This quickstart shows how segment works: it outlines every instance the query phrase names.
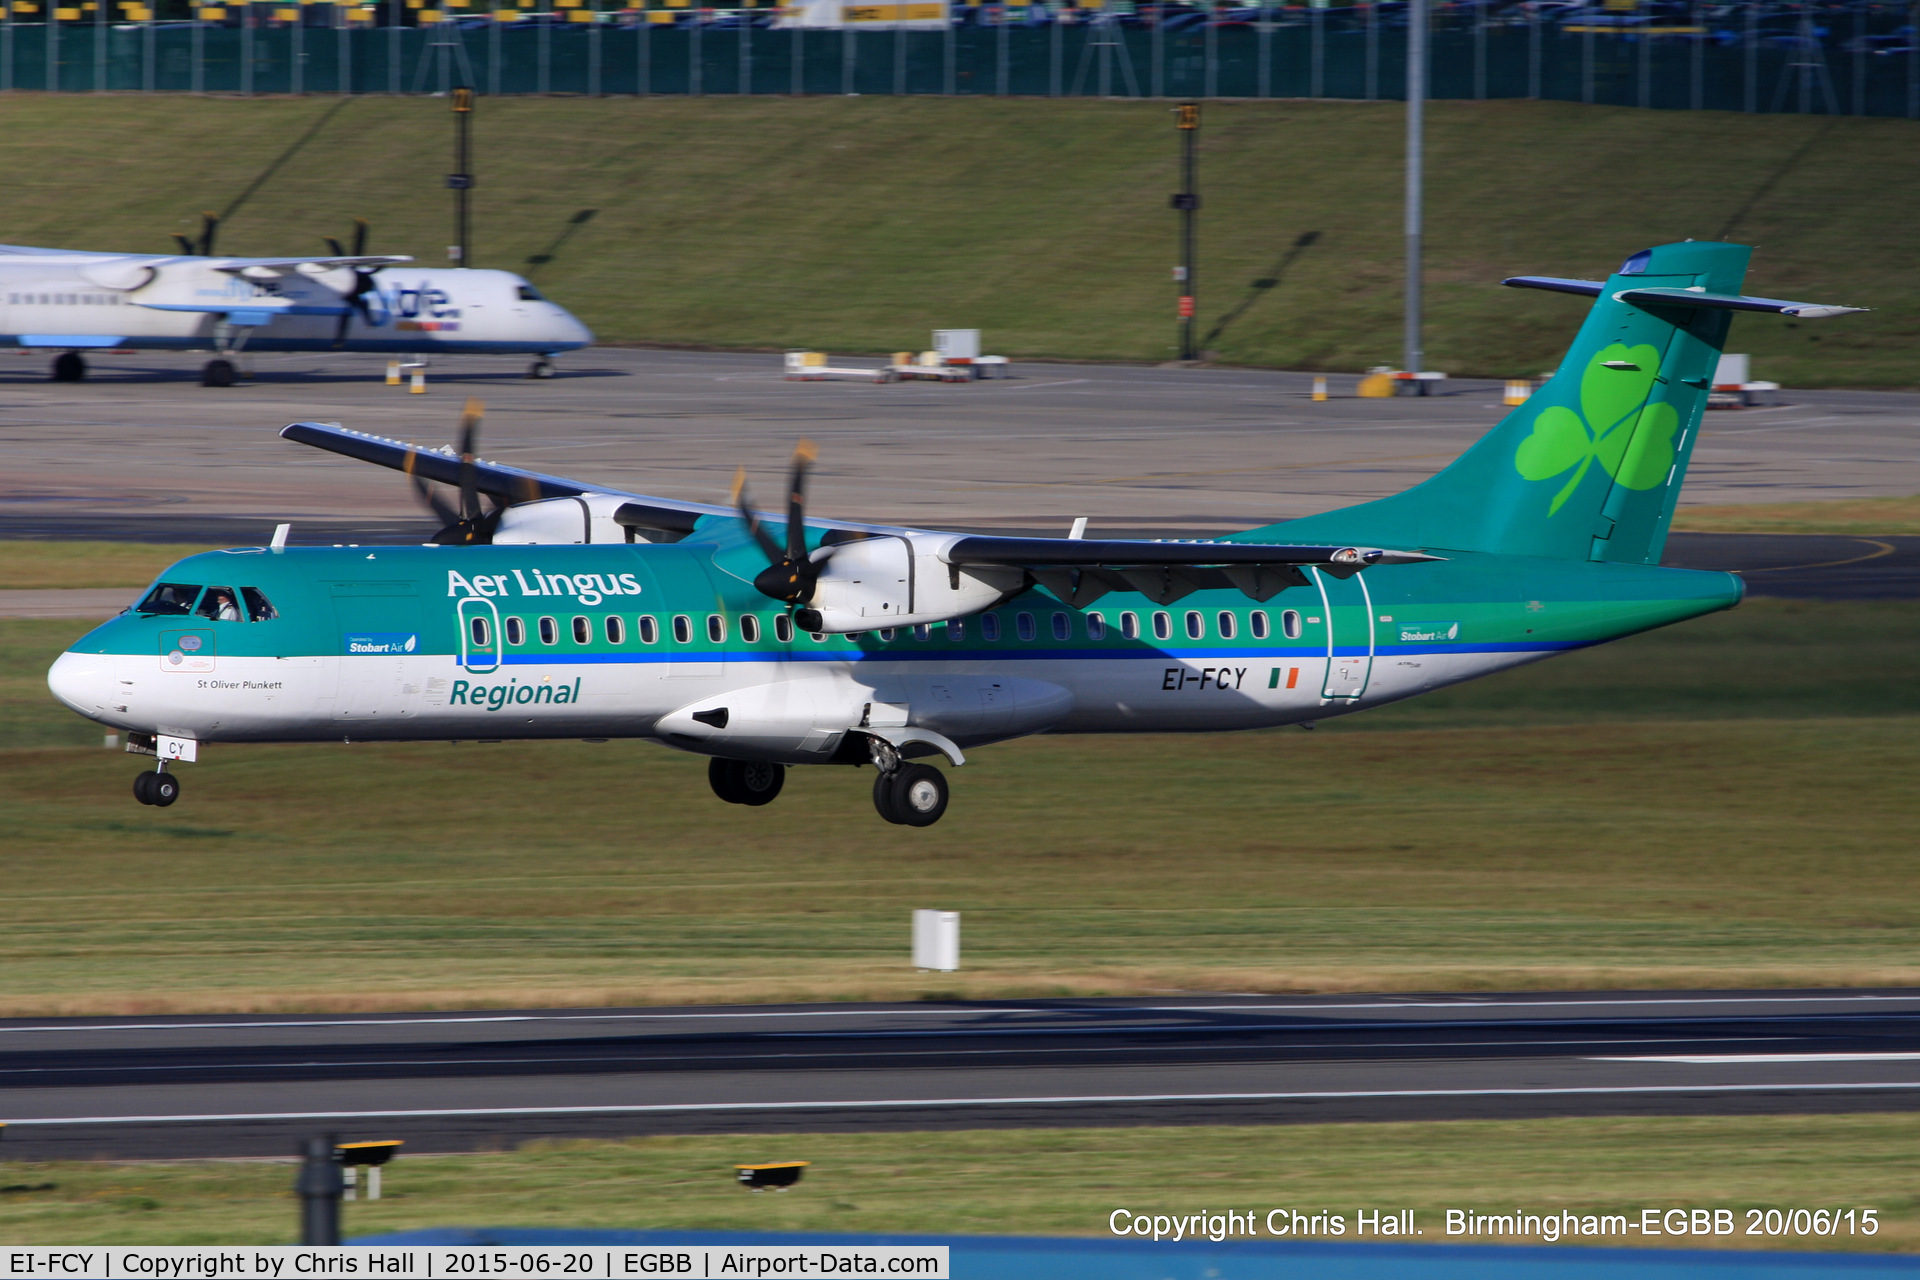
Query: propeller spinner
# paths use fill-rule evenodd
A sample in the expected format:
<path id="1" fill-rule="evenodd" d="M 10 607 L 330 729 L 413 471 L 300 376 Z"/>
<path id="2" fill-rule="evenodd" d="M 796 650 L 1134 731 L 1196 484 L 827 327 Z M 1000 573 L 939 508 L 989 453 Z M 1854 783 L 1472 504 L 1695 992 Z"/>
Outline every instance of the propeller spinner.
<path id="1" fill-rule="evenodd" d="M 805 605 L 812 598 L 824 560 L 810 557 L 806 543 L 805 516 L 805 487 L 807 473 L 819 452 L 812 441 L 803 439 L 795 449 L 790 475 L 785 547 L 781 546 L 764 527 L 749 503 L 744 467 L 736 474 L 732 498 L 751 534 L 771 563 L 755 577 L 753 585 L 765 595 L 793 606 Z"/>

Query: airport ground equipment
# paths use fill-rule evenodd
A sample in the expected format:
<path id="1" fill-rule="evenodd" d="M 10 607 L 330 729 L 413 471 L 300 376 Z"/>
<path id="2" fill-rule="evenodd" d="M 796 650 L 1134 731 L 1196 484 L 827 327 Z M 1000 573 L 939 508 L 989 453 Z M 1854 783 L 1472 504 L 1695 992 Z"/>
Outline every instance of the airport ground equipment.
<path id="1" fill-rule="evenodd" d="M 912 959 L 914 968 L 924 971 L 950 972 L 959 970 L 960 964 L 960 916 L 958 912 L 923 909 L 916 909 L 912 915 Z"/>
<path id="2" fill-rule="evenodd" d="M 736 1182 L 755 1192 L 768 1189 L 783 1191 L 797 1184 L 800 1180 L 804 1169 L 811 1164 L 807 1160 L 756 1164 L 735 1165 Z"/>
<path id="3" fill-rule="evenodd" d="M 382 1199 L 382 1170 L 398 1152 L 398 1148 L 404 1144 L 404 1140 L 372 1140 L 336 1144 L 336 1156 L 343 1169 L 345 1187 L 344 1199 L 355 1200 L 358 1187 L 358 1169 L 366 1169 L 367 1199 L 371 1201 Z"/>
<path id="4" fill-rule="evenodd" d="M 793 350 L 785 353 L 785 379 L 792 381 L 822 381 L 838 379 L 852 379 L 886 383 L 894 381 L 896 376 L 890 367 L 877 368 L 829 365 L 827 352 Z"/>
<path id="5" fill-rule="evenodd" d="M 1556 374 L 1450 465 L 1416 487 L 1384 499 L 1216 538 L 1177 540 L 994 536 L 807 516 L 811 444 L 795 450 L 782 512 L 755 508 L 741 472 L 725 505 L 638 494 L 489 461 L 478 455 L 476 404 L 453 447 L 428 448 L 327 423 L 292 423 L 284 438 L 404 472 L 444 523 L 429 546 L 232 548 L 177 561 L 125 612 L 77 640 L 49 670 L 50 689 L 65 705 L 151 749 L 165 778 L 208 742 L 635 738 L 727 762 L 712 781 L 722 798 L 749 805 L 777 796 L 785 769 L 803 764 L 875 767 L 874 809 L 901 827 L 936 822 L 949 803 L 946 775 L 923 762 L 1034 733 L 1191 732 L 1312 724 L 1736 605 L 1744 592 L 1737 576 L 1662 567 L 1659 563 L 1732 313 L 1750 311 L 1820 319 L 1857 309 L 1742 296 L 1747 246 L 1688 241 L 1635 252 L 1607 281 L 1518 276 L 1506 284 L 1590 298 L 1589 310 Z"/>

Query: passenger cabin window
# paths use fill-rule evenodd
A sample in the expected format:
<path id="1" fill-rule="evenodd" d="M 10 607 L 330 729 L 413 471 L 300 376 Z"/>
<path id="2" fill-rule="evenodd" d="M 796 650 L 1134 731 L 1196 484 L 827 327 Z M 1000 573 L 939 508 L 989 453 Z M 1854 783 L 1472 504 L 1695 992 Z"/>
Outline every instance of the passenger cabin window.
<path id="1" fill-rule="evenodd" d="M 479 648 L 485 648 L 491 644 L 491 628 L 487 617 L 475 615 L 470 620 L 470 634 L 473 645 Z"/>
<path id="2" fill-rule="evenodd" d="M 760 627 L 758 619 L 755 615 L 748 614 L 740 616 L 739 623 L 742 640 L 747 643 L 757 643 L 760 638 Z"/>
<path id="3" fill-rule="evenodd" d="M 544 296 L 532 284 L 522 283 L 517 286 L 517 299 L 524 301 L 545 301 Z"/>
<path id="4" fill-rule="evenodd" d="M 1031 613 L 1023 611 L 1016 614 L 1016 627 L 1018 638 L 1022 641 L 1033 641 L 1037 635 L 1035 620 Z"/>
<path id="5" fill-rule="evenodd" d="M 966 635 L 966 626 L 963 619 L 954 619 L 947 622 L 946 626 L 948 642 L 953 643 L 960 643 L 965 641 Z"/>
<path id="6" fill-rule="evenodd" d="M 1282 615 L 1282 631 L 1287 638 L 1296 639 L 1302 635 L 1302 628 L 1300 614 L 1293 610 L 1285 610 Z"/>
<path id="7" fill-rule="evenodd" d="M 692 634 L 690 618 L 686 615 L 675 615 L 672 622 L 673 638 L 676 643 L 683 644 L 690 643 Z"/>
<path id="8" fill-rule="evenodd" d="M 884 628 L 878 630 L 877 634 L 880 641 L 888 644 L 894 640 L 896 633 L 895 629 L 891 628 Z"/>
<path id="9" fill-rule="evenodd" d="M 612 645 L 619 645 L 624 643 L 625 636 L 624 619 L 617 615 L 610 615 L 605 618 L 604 629 L 607 642 Z"/>
<path id="10" fill-rule="evenodd" d="M 993 642 L 999 640 L 1000 630 L 998 615 L 989 613 L 981 615 L 981 634 L 984 641 Z"/>
<path id="11" fill-rule="evenodd" d="M 659 635 L 657 623 L 654 617 L 650 615 L 641 615 L 638 620 L 638 627 L 639 637 L 642 643 L 650 645 L 658 641 Z"/>
<path id="12" fill-rule="evenodd" d="M 930 624 L 918 624 L 913 627 L 913 635 L 915 640 L 924 642 L 930 639 L 931 629 Z"/>
<path id="13" fill-rule="evenodd" d="M 1123 638 L 1128 639 L 1138 639 L 1140 635 L 1139 619 L 1135 613 L 1128 611 L 1120 614 L 1120 627 Z"/>
<path id="14" fill-rule="evenodd" d="M 571 627 L 572 637 L 575 643 L 584 645 L 590 643 L 592 636 L 592 628 L 590 619 L 584 616 L 575 616 L 572 620 Z"/>
<path id="15" fill-rule="evenodd" d="M 1103 640 L 1106 633 L 1106 624 L 1103 615 L 1096 613 L 1091 613 L 1086 616 L 1086 627 L 1089 640 L 1097 641 Z"/>
<path id="16" fill-rule="evenodd" d="M 237 596 L 233 588 L 221 586 L 209 586 L 200 601 L 194 616 L 217 621 L 239 621 L 241 616 Z"/>
<path id="17" fill-rule="evenodd" d="M 184 616 L 191 612 L 195 600 L 202 590 L 202 586 L 176 583 L 161 583 L 156 585 L 136 607 L 136 612 L 167 616 Z"/>
<path id="18" fill-rule="evenodd" d="M 1057 640 L 1063 641 L 1070 638 L 1070 616 L 1063 612 L 1055 612 L 1051 618 L 1051 626 L 1053 637 Z"/>
<path id="19" fill-rule="evenodd" d="M 1205 635 L 1204 620 L 1203 615 L 1196 611 L 1186 611 L 1184 622 L 1186 635 L 1193 640 L 1201 638 Z"/>
<path id="20" fill-rule="evenodd" d="M 510 616 L 504 619 L 504 632 L 507 643 L 516 647 L 525 643 L 525 630 L 523 620 L 516 616 Z"/>
<path id="21" fill-rule="evenodd" d="M 1156 611 L 1153 616 L 1153 635 L 1158 640 L 1166 640 L 1171 638 L 1172 632 L 1171 616 L 1165 611 Z"/>
<path id="22" fill-rule="evenodd" d="M 775 639 L 781 643 L 790 643 L 794 637 L 794 629 L 792 619 L 789 615 L 781 614 L 776 616 L 774 625 Z"/>
<path id="23" fill-rule="evenodd" d="M 541 617 L 538 622 L 538 632 L 541 643 L 551 645 L 557 643 L 557 623 L 553 617 Z"/>
<path id="24" fill-rule="evenodd" d="M 1251 637 L 1258 639 L 1266 639 L 1269 634 L 1269 618 L 1264 610 L 1253 610 L 1249 619 Z"/>
<path id="25" fill-rule="evenodd" d="M 1236 615 L 1229 611 L 1221 611 L 1217 616 L 1217 627 L 1219 636 L 1224 639 L 1233 639 L 1236 634 Z"/>
<path id="26" fill-rule="evenodd" d="M 726 621 L 724 616 L 718 614 L 708 615 L 706 627 L 708 637 L 711 642 L 716 643 L 724 642 L 727 634 Z"/>
<path id="27" fill-rule="evenodd" d="M 254 587 L 244 587 L 241 589 L 249 622 L 262 622 L 276 619 L 279 615 L 263 592 Z"/>

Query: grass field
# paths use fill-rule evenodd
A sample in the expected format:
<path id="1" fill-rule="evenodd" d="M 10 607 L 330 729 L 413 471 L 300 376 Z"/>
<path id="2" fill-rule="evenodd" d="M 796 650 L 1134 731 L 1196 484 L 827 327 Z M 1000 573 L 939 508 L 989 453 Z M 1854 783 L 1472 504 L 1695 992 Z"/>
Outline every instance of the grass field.
<path id="1" fill-rule="evenodd" d="M 1162 991 L 1920 983 L 1920 895 L 1909 857 L 1920 803 L 1911 765 L 1920 746 L 1920 676 L 1910 659 L 1918 605 L 1755 602 L 1737 610 L 1301 733 L 1034 739 L 983 750 L 955 778 L 955 808 L 937 828 L 905 833 L 872 817 L 863 772 L 797 770 L 775 810 L 729 809 L 707 794 L 702 760 L 635 743 L 207 748 L 174 809 L 142 809 L 127 794 L 137 760 L 98 748 L 99 730 L 52 705 L 41 681 L 46 661 L 79 629 L 70 623 L 0 623 L 0 811 L 7 813 L 10 929 L 0 943 L 0 1013 L 449 1006 Z M 922 905 L 966 912 L 966 969 L 932 981 L 906 967 L 906 913 Z M 319 951 L 341 963 L 317 974 L 306 958 Z"/>
<path id="2" fill-rule="evenodd" d="M 1718 1207 L 1736 1210 L 1736 1235 L 1704 1238 L 1612 1238 L 1610 1244 L 1910 1252 L 1920 1246 L 1920 1115 L 1804 1117 L 1582 1119 L 1246 1128 L 1102 1129 L 656 1138 L 606 1143 L 538 1144 L 510 1153 L 401 1159 L 387 1170 L 384 1200 L 345 1206 L 348 1236 L 458 1224 L 880 1233 L 1104 1235 L 1113 1210 L 1176 1214 L 1285 1208 L 1343 1214 L 1352 1241 L 1356 1210 L 1412 1208 L 1422 1243 L 1445 1243 L 1445 1209 L 1629 1214 L 1637 1223 L 1641 1208 Z M 256 1162 L 15 1164 L 0 1189 L 0 1243 L 147 1244 L 290 1243 L 295 1227 L 292 1165 Z M 1878 1208 L 1877 1234 L 1800 1239 L 1746 1235 L 1746 1208 Z M 811 1160 L 801 1185 L 786 1194 L 749 1194 L 731 1183 L 731 1165 L 773 1159 Z"/>
<path id="3" fill-rule="evenodd" d="M 1746 532 L 1771 533 L 1846 534 L 1863 536 L 1920 534 L 1920 496 L 1834 500 L 1811 502 L 1680 507 L 1671 526 L 1677 531 L 1727 533 Z"/>
<path id="4" fill-rule="evenodd" d="M 1173 355 L 1175 135 L 1164 103 L 859 97 L 487 101 L 478 116 L 475 263 L 517 269 L 547 254 L 534 277 L 608 341 L 877 352 L 926 346 L 933 327 L 981 327 L 990 350 L 1013 355 L 1158 360 Z M 1668 112 L 1507 101 L 1429 106 L 1428 363 L 1456 374 L 1529 375 L 1553 365 L 1583 310 L 1577 302 L 1499 288 L 1511 273 L 1594 276 L 1646 244 L 1695 236 L 1760 244 L 1749 291 L 1877 308 L 1833 323 L 1736 319 L 1732 348 L 1755 354 L 1755 375 L 1795 386 L 1914 385 L 1920 240 L 1900 234 L 1920 193 L 1916 125 L 1898 120 Z M 373 220 L 373 249 L 444 262 L 446 106 L 433 99 L 168 99 L 161 130 L 145 98 L 9 95 L 0 104 L 0 166 L 10 178 L 0 242 L 171 252 L 170 231 L 194 229 L 200 209 L 223 210 L 315 123 L 323 127 L 228 220 L 220 247 L 251 255 L 317 252 L 361 215 Z M 1399 359 L 1401 107 L 1389 103 L 1221 102 L 1205 106 L 1200 331 L 1223 361 L 1354 371 Z"/>

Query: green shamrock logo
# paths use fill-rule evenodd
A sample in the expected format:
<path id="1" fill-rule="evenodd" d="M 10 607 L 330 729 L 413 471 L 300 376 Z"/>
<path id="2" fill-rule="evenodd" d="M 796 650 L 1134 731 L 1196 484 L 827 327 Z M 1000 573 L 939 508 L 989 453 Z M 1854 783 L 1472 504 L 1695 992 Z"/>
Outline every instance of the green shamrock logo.
<path id="1" fill-rule="evenodd" d="M 1583 375 L 1580 391 L 1581 414 L 1563 406 L 1548 407 L 1535 419 L 1531 435 L 1520 444 L 1514 459 L 1517 471 L 1528 481 L 1543 481 L 1573 470 L 1573 475 L 1550 502 L 1549 516 L 1557 512 L 1596 461 L 1611 478 L 1631 489 L 1646 490 L 1662 482 L 1675 461 L 1673 438 L 1680 424 L 1676 410 L 1664 401 L 1646 405 L 1659 368 L 1660 354 L 1651 344 L 1630 347 L 1614 342 L 1593 357 Z"/>

